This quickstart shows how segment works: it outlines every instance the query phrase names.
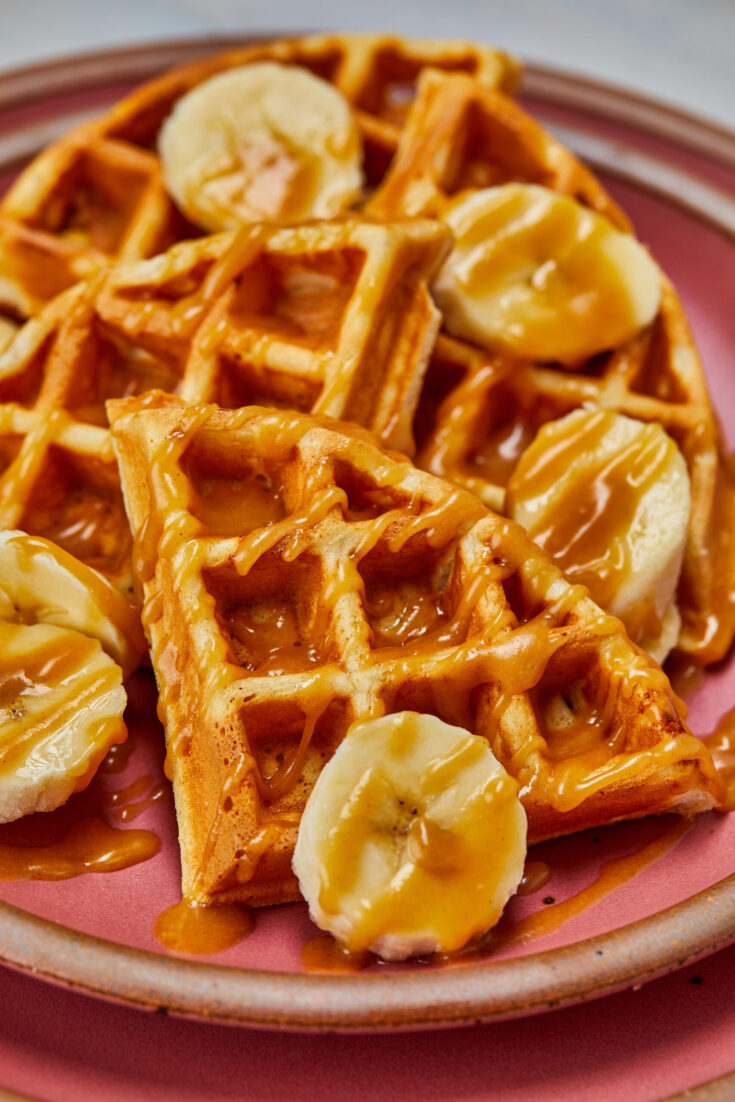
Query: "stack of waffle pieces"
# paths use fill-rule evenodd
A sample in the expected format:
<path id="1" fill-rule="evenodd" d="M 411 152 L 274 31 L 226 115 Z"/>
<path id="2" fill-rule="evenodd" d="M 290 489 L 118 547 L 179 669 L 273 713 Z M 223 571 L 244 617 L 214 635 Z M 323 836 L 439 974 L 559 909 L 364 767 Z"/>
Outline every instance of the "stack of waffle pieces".
<path id="1" fill-rule="evenodd" d="M 678 443 L 690 471 L 693 504 L 678 599 L 684 621 L 678 649 L 703 665 L 723 656 L 735 635 L 735 609 L 722 581 L 733 573 L 735 505 L 701 366 L 676 295 L 663 275 L 659 315 L 630 341 L 573 367 L 522 361 L 447 334 L 430 286 L 453 244 L 442 213 L 455 195 L 510 182 L 534 183 L 569 196 L 629 234 L 630 223 L 593 175 L 513 101 L 519 67 L 501 52 L 467 45 L 333 34 L 259 44 L 164 75 L 41 153 L 0 204 L 0 303 L 19 330 L 0 360 L 0 523 L 47 536 L 138 597 L 157 675 L 179 821 L 184 892 L 203 902 L 238 899 L 264 904 L 297 898 L 290 860 L 302 809 L 316 777 L 354 720 L 408 709 L 432 713 L 483 735 L 520 786 L 533 840 L 661 810 L 698 811 L 716 806 L 722 791 L 707 750 L 687 732 L 665 674 L 649 658 L 502 513 L 509 474 L 540 425 L 586 405 L 661 423 Z M 164 188 L 156 138 L 177 100 L 215 74 L 267 60 L 306 68 L 341 91 L 354 113 L 363 141 L 364 196 L 354 211 L 297 225 L 257 223 L 211 237 L 182 214 Z"/>

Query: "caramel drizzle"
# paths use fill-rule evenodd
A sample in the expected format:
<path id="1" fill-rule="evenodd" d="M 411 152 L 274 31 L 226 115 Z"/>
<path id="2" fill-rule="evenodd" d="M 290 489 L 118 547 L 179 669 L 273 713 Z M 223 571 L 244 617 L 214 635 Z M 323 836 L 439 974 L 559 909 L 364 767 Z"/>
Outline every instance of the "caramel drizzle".
<path id="1" fill-rule="evenodd" d="M 635 853 L 610 859 L 603 864 L 595 880 L 589 885 L 562 902 L 549 904 L 542 910 L 514 922 L 505 916 L 488 937 L 488 947 L 493 953 L 552 934 L 568 922 L 590 908 L 669 853 L 692 828 L 695 820 L 674 815 L 670 824 L 665 827 L 660 836 Z"/>
<path id="2" fill-rule="evenodd" d="M 649 428 L 640 436 L 601 462 L 596 459 L 600 440 L 608 432 L 615 414 L 598 410 L 581 423 L 575 422 L 563 436 L 541 450 L 534 463 L 521 465 L 510 485 L 506 505 L 512 511 L 514 497 L 520 494 L 524 499 L 550 493 L 556 485 L 564 490 L 527 530 L 536 543 L 547 551 L 569 579 L 588 586 L 594 599 L 604 608 L 613 605 L 620 582 L 631 571 L 631 550 L 627 534 L 631 528 L 641 499 L 659 478 L 668 461 L 671 446 L 666 436 Z M 650 636 L 655 637 L 660 631 L 652 593 L 649 601 L 625 616 L 629 633 L 634 640 L 648 627 Z"/>
<path id="3" fill-rule="evenodd" d="M 724 811 L 735 811 L 735 707 L 723 714 L 713 732 L 702 737 L 701 741 L 709 750 L 724 787 L 724 795 L 718 809 Z"/>
<path id="4" fill-rule="evenodd" d="M 154 922 L 154 935 L 161 945 L 170 951 L 190 955 L 208 955 L 224 951 L 246 938 L 253 932 L 255 921 L 251 912 L 239 904 L 219 904 L 207 907 L 189 899 L 183 899 L 160 913 Z"/>
<path id="5" fill-rule="evenodd" d="M 150 859 L 160 850 L 160 840 L 153 832 L 145 830 L 120 830 L 109 825 L 99 818 L 87 818 L 72 824 L 59 839 L 42 846 L 0 842 L 0 881 L 29 880 L 57 880 L 73 878 L 86 873 L 106 873 L 113 872 Z"/>

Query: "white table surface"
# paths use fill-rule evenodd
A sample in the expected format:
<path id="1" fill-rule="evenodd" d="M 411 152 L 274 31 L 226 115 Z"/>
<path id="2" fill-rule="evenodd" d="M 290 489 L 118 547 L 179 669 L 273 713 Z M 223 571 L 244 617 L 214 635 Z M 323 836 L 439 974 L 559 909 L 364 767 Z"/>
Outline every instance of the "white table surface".
<path id="1" fill-rule="evenodd" d="M 407 34 L 464 37 L 501 45 L 523 58 L 614 82 L 684 107 L 735 129 L 735 0 L 457 0 L 371 0 L 358 6 L 346 0 L 315 0 L 307 4 L 292 0 L 0 0 L 0 69 L 4 69 L 69 53 L 205 33 L 321 28 L 388 29 Z"/>

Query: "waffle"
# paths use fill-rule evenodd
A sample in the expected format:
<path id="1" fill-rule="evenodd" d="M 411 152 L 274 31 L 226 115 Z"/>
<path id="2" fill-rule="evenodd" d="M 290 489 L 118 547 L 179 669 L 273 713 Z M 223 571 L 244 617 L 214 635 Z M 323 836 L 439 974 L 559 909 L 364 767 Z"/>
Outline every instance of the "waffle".
<path id="1" fill-rule="evenodd" d="M 101 118 L 79 126 L 43 151 L 18 178 L 0 205 L 0 305 L 10 316 L 25 317 L 35 314 L 50 298 L 111 260 L 151 257 L 182 239 L 196 237 L 202 232 L 183 218 L 163 188 L 156 144 L 160 127 L 178 99 L 201 82 L 224 70 L 267 59 L 304 67 L 334 84 L 353 106 L 364 138 L 366 184 L 373 188 L 383 176 L 393 154 L 418 73 L 425 66 L 470 72 L 481 84 L 513 92 L 520 76 L 517 63 L 502 52 L 465 42 L 402 39 L 385 35 L 329 34 L 264 42 L 201 60 L 175 70 L 135 90 Z"/>
<path id="2" fill-rule="evenodd" d="M 490 88 L 463 74 L 450 75 L 428 70 L 419 77 L 416 96 L 407 117 L 389 170 L 365 207 L 374 217 L 433 215 L 439 217 L 448 200 L 460 193 L 510 182 L 534 183 L 563 193 L 608 218 L 619 229 L 630 230 L 629 220 L 592 174 L 569 150 L 557 141 L 501 90 Z"/>
<path id="3" fill-rule="evenodd" d="M 0 529 L 19 529 L 51 539 L 77 558 L 98 570 L 124 591 L 131 593 L 131 579 L 129 565 L 131 539 L 120 490 L 117 467 L 108 429 L 79 422 L 62 409 L 25 408 L 17 403 L 0 404 Z"/>
<path id="4" fill-rule="evenodd" d="M 64 292 L 27 324 L 0 361 L 0 525 L 45 535 L 125 588 L 129 587 L 130 539 L 104 409 L 105 399 L 160 388 L 179 393 L 188 401 L 209 400 L 232 406 L 255 401 L 359 419 L 393 447 L 412 448 L 411 417 L 440 320 L 425 284 L 447 247 L 447 230 L 430 221 L 380 226 L 352 220 L 287 229 L 260 227 L 178 245 L 167 255 L 110 269 Z"/>
<path id="5" fill-rule="evenodd" d="M 735 574 L 735 491 L 722 459 L 720 434 L 707 391 L 703 370 L 677 295 L 662 272 L 661 310 L 652 325 L 625 345 L 591 359 L 574 372 L 555 364 L 521 363 L 443 334 L 438 341 L 417 414 L 416 434 L 421 443 L 416 463 L 473 490 L 493 509 L 503 511 L 506 484 L 520 456 L 541 425 L 584 405 L 611 409 L 645 421 L 660 422 L 678 444 L 686 460 L 692 484 L 692 510 L 678 599 L 683 624 L 677 648 L 700 665 L 722 659 L 735 637 L 735 609 L 728 582 Z M 366 208 L 378 218 L 420 214 L 440 217 L 447 202 L 460 192 L 512 181 L 536 183 L 568 195 L 606 217 L 622 231 L 630 228 L 626 218 L 587 169 L 501 92 L 484 89 L 466 76 L 423 73 L 392 167 Z"/>
<path id="6" fill-rule="evenodd" d="M 593 604 L 582 587 L 571 585 L 516 524 L 487 511 L 473 494 L 417 469 L 406 458 L 382 451 L 364 430 L 326 419 L 254 407 L 228 411 L 154 395 L 108 403 L 129 517 L 135 536 L 135 568 L 145 594 L 143 618 L 152 648 L 178 811 L 184 894 L 202 902 L 240 900 L 260 905 L 298 898 L 290 863 L 302 810 L 315 779 L 353 720 L 407 709 L 430 713 L 483 735 L 520 785 L 532 841 L 611 821 L 665 810 L 698 811 L 714 806 L 721 792 L 707 749 L 687 732 L 661 669 L 629 641 L 620 623 Z"/>

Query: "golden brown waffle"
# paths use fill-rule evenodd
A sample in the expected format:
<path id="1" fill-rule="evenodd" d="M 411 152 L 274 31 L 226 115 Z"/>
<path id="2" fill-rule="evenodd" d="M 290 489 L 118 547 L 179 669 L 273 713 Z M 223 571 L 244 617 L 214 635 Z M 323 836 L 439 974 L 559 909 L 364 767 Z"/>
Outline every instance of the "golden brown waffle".
<path id="1" fill-rule="evenodd" d="M 707 749 L 686 731 L 661 668 L 630 643 L 619 622 L 591 603 L 583 587 L 571 586 L 518 526 L 487 511 L 475 496 L 384 451 L 362 429 L 290 412 L 247 408 L 232 412 L 153 395 L 108 404 L 135 546 L 135 568 L 145 596 L 143 615 L 158 681 L 178 813 L 185 894 L 203 902 L 236 899 L 264 905 L 298 897 L 290 862 L 302 810 L 315 779 L 353 720 L 408 709 L 432 714 L 482 734 L 520 784 L 532 841 L 617 819 L 665 810 L 696 811 L 714 806 L 721 792 Z"/>
<path id="2" fill-rule="evenodd" d="M 0 528 L 22 530 L 49 538 L 82 561 L 97 569 L 123 589 L 130 587 L 129 559 L 131 540 L 121 495 L 117 467 L 108 430 L 76 421 L 62 410 L 26 409 L 16 403 L 0 404 Z"/>
<path id="3" fill-rule="evenodd" d="M 18 178 L 0 205 L 0 307 L 19 317 L 35 314 L 48 299 L 111 260 L 151 257 L 180 239 L 195 237 L 202 232 L 182 218 L 163 187 L 156 146 L 159 129 L 178 99 L 196 85 L 224 70 L 267 59 L 302 66 L 334 84 L 353 106 L 364 137 L 366 179 L 371 188 L 381 179 L 392 157 L 418 74 L 424 66 L 469 72 L 483 84 L 513 92 L 519 80 L 519 67 L 513 59 L 497 50 L 461 41 L 412 40 L 383 35 L 333 34 L 276 40 L 238 49 L 181 67 L 137 89 L 99 119 L 80 126 L 44 150 Z"/>
<path id="4" fill-rule="evenodd" d="M 440 216 L 448 200 L 460 193 L 510 182 L 534 183 L 568 195 L 606 217 L 621 230 L 631 229 L 627 218 L 588 169 L 501 90 L 486 87 L 462 73 L 449 75 L 429 70 L 420 75 L 416 97 L 407 116 L 394 159 L 380 186 L 367 202 L 366 210 L 377 218 L 428 215 Z"/>
<path id="5" fill-rule="evenodd" d="M 702 665 L 718 660 L 729 650 L 735 633 L 735 612 L 729 580 L 735 572 L 735 492 L 720 457 L 720 435 L 707 390 L 704 373 L 677 295 L 662 273 L 662 299 L 658 316 L 648 329 L 623 346 L 589 361 L 574 372 L 553 364 L 520 363 L 443 335 L 438 342 L 417 415 L 418 465 L 470 488 L 494 509 L 503 511 L 506 484 L 518 459 L 543 424 L 583 405 L 612 409 L 645 421 L 659 421 L 678 443 L 687 462 L 692 483 L 692 511 L 678 600 L 683 620 L 679 649 Z M 630 229 L 627 220 L 585 166 L 502 93 L 481 88 L 467 76 L 424 73 L 391 169 L 367 208 L 379 217 L 441 213 L 447 202 L 460 192 L 510 181 L 532 182 L 569 195 L 610 219 L 619 229 Z"/>
<path id="6" fill-rule="evenodd" d="M 188 401 L 208 400 L 229 407 L 258 402 L 353 419 L 372 429 L 384 443 L 406 450 L 412 449 L 411 419 L 441 319 L 427 292 L 427 282 L 447 251 L 450 234 L 441 224 L 423 219 L 384 225 L 350 219 L 292 227 L 258 226 L 178 245 L 160 257 L 111 267 L 59 296 L 26 326 L 0 360 L 0 403 L 19 403 L 43 415 L 62 408 L 75 421 L 105 425 L 104 400 L 158 388 L 178 393 Z"/>

